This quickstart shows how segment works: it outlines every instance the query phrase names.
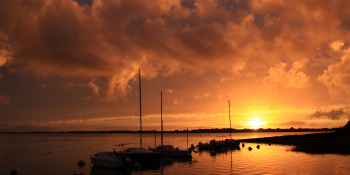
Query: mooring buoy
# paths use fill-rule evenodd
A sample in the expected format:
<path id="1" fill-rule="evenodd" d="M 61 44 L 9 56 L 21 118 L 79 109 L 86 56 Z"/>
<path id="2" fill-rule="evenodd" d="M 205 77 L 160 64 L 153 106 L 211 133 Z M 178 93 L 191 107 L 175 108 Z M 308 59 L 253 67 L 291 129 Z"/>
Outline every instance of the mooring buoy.
<path id="1" fill-rule="evenodd" d="M 257 145 L 257 149 L 261 148 L 260 147 L 260 145 Z"/>
<path id="2" fill-rule="evenodd" d="M 252 149 L 251 147 L 248 148 L 250 152 Z"/>
<path id="3" fill-rule="evenodd" d="M 82 160 L 79 160 L 77 164 L 79 165 L 77 166 L 83 166 L 87 164 Z"/>
<path id="4" fill-rule="evenodd" d="M 173 160 L 169 157 L 167 157 L 166 160 L 167 163 L 171 163 L 172 161 Z"/>
<path id="5" fill-rule="evenodd" d="M 13 175 L 18 174 L 18 169 L 15 167 L 11 169 L 10 174 Z"/>

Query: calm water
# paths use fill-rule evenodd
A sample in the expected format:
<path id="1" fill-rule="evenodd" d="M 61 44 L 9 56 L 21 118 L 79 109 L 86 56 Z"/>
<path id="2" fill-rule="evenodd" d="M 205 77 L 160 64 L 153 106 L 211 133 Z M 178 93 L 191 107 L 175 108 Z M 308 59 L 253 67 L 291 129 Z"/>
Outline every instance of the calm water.
<path id="1" fill-rule="evenodd" d="M 134 169 L 120 170 L 91 168 L 89 165 L 91 151 L 112 151 L 113 147 L 117 150 L 124 149 L 116 145 L 120 144 L 132 143 L 124 147 L 139 147 L 139 134 L 74 134 L 70 133 L 50 134 L 36 134 L 0 134 L 0 175 L 8 175 L 10 171 L 13 167 L 17 167 L 22 175 L 28 175 L 60 175 L 78 173 L 83 173 L 86 175 L 98 175 L 141 174 L 145 175 L 152 174 L 217 174 L 350 174 L 350 155 L 344 155 L 327 154 L 317 155 L 290 151 L 291 146 L 284 146 L 274 145 L 270 146 L 262 144 L 260 149 L 256 149 L 256 144 L 246 143 L 245 147 L 238 150 L 232 150 L 224 152 L 219 152 L 214 155 L 207 151 L 203 151 L 198 153 L 192 153 L 193 159 L 174 160 L 171 164 L 164 161 L 154 167 L 144 167 L 145 169 L 138 170 Z M 222 137 L 227 138 L 228 134 L 224 133 L 196 134 L 189 133 L 188 144 L 192 144 L 196 145 L 199 141 L 208 142 L 214 138 L 218 140 Z M 187 148 L 187 135 L 182 133 L 180 134 L 171 134 L 164 134 L 164 144 L 171 144 L 181 149 Z M 232 138 L 238 139 L 300 134 L 308 134 L 304 133 L 236 133 L 232 134 Z M 143 147 L 154 147 L 155 143 L 155 134 L 143 134 Z M 80 160 L 84 160 L 88 165 L 80 167 L 76 164 Z M 160 145 L 160 133 L 157 136 L 157 145 Z M 247 149 L 250 145 L 253 149 L 251 152 Z"/>

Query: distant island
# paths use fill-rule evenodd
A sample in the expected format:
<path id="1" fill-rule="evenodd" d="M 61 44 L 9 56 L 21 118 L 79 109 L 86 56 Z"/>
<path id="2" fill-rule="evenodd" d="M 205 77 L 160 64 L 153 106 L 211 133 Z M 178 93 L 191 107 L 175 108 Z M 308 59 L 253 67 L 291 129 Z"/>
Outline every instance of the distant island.
<path id="1" fill-rule="evenodd" d="M 241 129 L 219 128 L 202 129 L 186 130 L 181 130 L 167 131 L 163 131 L 163 133 L 231 133 L 229 132 L 234 133 L 255 132 L 311 132 L 332 131 L 336 131 L 341 129 L 341 127 L 339 128 L 300 128 L 296 129 L 292 127 L 288 129 L 284 128 L 276 128 L 274 129 L 270 128 L 248 129 Z M 43 131 L 21 132 L 0 132 L 1 133 L 140 133 L 140 131 L 126 130 L 112 130 L 108 131 Z M 142 130 L 143 133 L 159 133 L 162 131 L 156 130 Z"/>

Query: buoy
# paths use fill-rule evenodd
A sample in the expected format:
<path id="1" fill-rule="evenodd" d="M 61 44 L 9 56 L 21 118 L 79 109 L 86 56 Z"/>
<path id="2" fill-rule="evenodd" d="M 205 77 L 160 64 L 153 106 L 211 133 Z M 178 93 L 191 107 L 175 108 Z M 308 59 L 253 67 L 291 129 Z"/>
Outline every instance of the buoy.
<path id="1" fill-rule="evenodd" d="M 134 168 L 141 168 L 141 165 L 140 164 L 136 162 L 134 165 Z"/>
<path id="2" fill-rule="evenodd" d="M 10 174 L 13 175 L 18 174 L 18 169 L 14 167 L 14 168 L 11 169 Z"/>
<path id="3" fill-rule="evenodd" d="M 246 144 L 242 143 L 242 147 L 245 147 L 245 145 Z"/>
<path id="4" fill-rule="evenodd" d="M 260 147 L 260 145 L 257 145 L 257 149 L 261 148 Z"/>
<path id="5" fill-rule="evenodd" d="M 248 148 L 250 152 L 252 149 L 251 147 Z"/>
<path id="6" fill-rule="evenodd" d="M 169 157 L 167 157 L 166 160 L 166 162 L 170 163 L 171 161 L 172 163 L 172 159 Z"/>
<path id="7" fill-rule="evenodd" d="M 271 143 L 268 143 L 269 146 L 271 146 Z"/>
<path id="8" fill-rule="evenodd" d="M 77 164 L 79 165 L 77 166 L 83 166 L 87 164 L 82 160 L 79 160 Z"/>

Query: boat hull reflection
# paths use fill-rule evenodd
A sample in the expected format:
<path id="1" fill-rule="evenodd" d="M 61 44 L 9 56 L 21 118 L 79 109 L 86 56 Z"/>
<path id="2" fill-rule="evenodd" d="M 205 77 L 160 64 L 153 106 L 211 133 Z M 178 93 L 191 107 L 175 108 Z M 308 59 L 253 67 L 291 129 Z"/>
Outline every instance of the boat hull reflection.
<path id="1" fill-rule="evenodd" d="M 131 175 L 132 173 L 132 169 L 130 168 L 118 169 L 114 169 L 98 167 L 91 167 L 91 170 L 90 175 Z"/>
<path id="2" fill-rule="evenodd" d="M 221 154 L 225 154 L 231 151 L 231 152 L 234 151 L 239 151 L 242 149 L 239 147 L 230 147 L 230 148 L 214 149 L 198 149 L 200 156 L 203 153 L 207 153 L 211 155 L 211 156 L 215 156 Z"/>

